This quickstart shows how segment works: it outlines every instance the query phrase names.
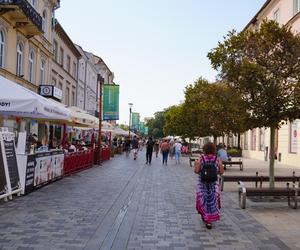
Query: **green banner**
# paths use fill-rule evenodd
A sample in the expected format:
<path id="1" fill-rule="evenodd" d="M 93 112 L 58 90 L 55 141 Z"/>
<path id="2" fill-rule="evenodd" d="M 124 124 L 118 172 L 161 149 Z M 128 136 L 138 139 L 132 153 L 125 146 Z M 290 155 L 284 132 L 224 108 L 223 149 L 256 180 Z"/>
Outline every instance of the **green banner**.
<path id="1" fill-rule="evenodd" d="M 144 122 L 140 122 L 140 126 L 139 131 L 144 134 L 145 132 L 145 123 Z"/>
<path id="2" fill-rule="evenodd" d="M 104 84 L 103 87 L 103 120 L 119 120 L 119 85 L 112 85 Z"/>
<path id="3" fill-rule="evenodd" d="M 131 125 L 132 130 L 136 130 L 137 131 L 139 130 L 140 120 L 140 114 L 138 113 L 133 112 L 132 114 L 132 118 Z"/>
<path id="4" fill-rule="evenodd" d="M 146 125 L 144 131 L 145 131 L 144 134 L 147 135 L 148 135 L 148 127 Z"/>

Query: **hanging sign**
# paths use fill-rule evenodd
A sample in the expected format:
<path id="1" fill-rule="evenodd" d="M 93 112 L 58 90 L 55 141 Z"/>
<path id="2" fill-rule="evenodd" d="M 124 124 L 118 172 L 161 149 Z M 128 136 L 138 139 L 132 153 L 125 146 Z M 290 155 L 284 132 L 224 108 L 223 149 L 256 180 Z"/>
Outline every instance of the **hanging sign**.
<path id="1" fill-rule="evenodd" d="M 119 120 L 119 85 L 104 84 L 103 87 L 103 120 Z"/>

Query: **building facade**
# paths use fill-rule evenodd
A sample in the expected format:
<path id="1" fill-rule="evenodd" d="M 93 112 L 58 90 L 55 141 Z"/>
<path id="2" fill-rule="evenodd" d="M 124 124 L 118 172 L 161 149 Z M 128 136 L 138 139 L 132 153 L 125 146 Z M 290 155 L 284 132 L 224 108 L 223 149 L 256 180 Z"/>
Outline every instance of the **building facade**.
<path id="1" fill-rule="evenodd" d="M 280 25 L 288 25 L 297 36 L 300 31 L 300 0 L 268 0 L 244 29 L 258 29 L 261 23 L 265 19 L 277 21 Z M 299 139 L 300 129 L 300 125 L 299 120 L 297 120 L 283 125 L 280 129 L 276 131 L 275 142 L 276 157 L 279 163 L 281 163 L 293 166 L 299 166 L 300 156 L 300 143 Z M 247 157 L 268 161 L 269 160 L 270 142 L 270 128 L 255 128 L 248 131 L 241 135 L 241 145 L 243 149 L 243 155 Z M 235 138 L 234 142 L 236 142 Z"/>
<path id="2" fill-rule="evenodd" d="M 59 0 L 46 0 L 42 1 L 32 0 L 8 1 L 0 0 L 1 15 L 0 20 L 0 74 L 5 77 L 26 87 L 36 92 L 38 91 L 38 85 L 49 81 L 49 65 L 53 50 L 52 41 L 52 17 L 55 11 L 59 6 Z"/>
<path id="3" fill-rule="evenodd" d="M 77 91 L 78 69 L 78 63 L 81 56 L 80 52 L 78 51 L 76 47 L 63 28 L 57 20 L 55 19 L 53 29 L 53 56 L 51 62 L 51 79 L 50 84 L 56 87 L 62 91 L 62 97 L 60 101 L 67 106 L 77 106 Z"/>

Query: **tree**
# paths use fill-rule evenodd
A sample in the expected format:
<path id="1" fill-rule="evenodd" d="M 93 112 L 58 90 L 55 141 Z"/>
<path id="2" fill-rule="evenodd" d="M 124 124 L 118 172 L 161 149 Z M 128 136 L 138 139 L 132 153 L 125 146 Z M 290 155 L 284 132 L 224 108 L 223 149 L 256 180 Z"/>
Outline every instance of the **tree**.
<path id="1" fill-rule="evenodd" d="M 149 135 L 155 138 L 162 138 L 164 137 L 163 126 L 164 128 L 165 118 L 165 111 L 159 111 L 154 114 L 154 118 L 146 119 L 146 124 L 148 127 L 149 132 L 148 133 Z"/>
<path id="2" fill-rule="evenodd" d="M 239 133 L 245 131 L 247 127 L 247 112 L 244 102 L 239 93 L 232 88 L 221 82 L 210 84 L 207 80 L 200 78 L 194 85 L 190 85 L 186 88 L 185 97 L 185 109 L 184 113 L 187 121 L 191 124 L 189 127 L 193 133 L 195 133 L 199 136 L 205 136 L 209 135 L 213 136 L 215 143 L 217 137 L 232 133 Z"/>
<path id="3" fill-rule="evenodd" d="M 300 38 L 295 36 L 288 27 L 284 26 L 280 27 L 275 21 L 263 21 L 259 30 L 249 30 L 238 33 L 232 31 L 225 37 L 225 41 L 219 43 L 217 47 L 211 51 L 208 55 L 214 69 L 218 70 L 221 78 L 225 80 L 242 95 L 250 115 L 250 119 L 252 127 L 270 127 L 270 187 L 274 187 L 274 178 L 275 130 L 280 128 L 283 121 L 293 120 L 300 117 L 300 80 L 299 76 L 300 68 L 299 60 L 300 56 Z"/>

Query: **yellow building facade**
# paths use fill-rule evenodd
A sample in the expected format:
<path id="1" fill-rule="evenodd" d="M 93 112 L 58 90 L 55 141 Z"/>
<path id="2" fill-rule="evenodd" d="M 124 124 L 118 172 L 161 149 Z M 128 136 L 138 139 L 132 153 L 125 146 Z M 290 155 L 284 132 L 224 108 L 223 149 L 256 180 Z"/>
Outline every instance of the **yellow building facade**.
<path id="1" fill-rule="evenodd" d="M 52 17 L 54 12 L 59 6 L 59 0 L 45 0 L 41 1 L 35 0 L 12 0 L 8 1 L 0 0 L 0 9 L 2 14 L 0 18 L 0 74 L 5 77 L 26 87 L 36 92 L 38 91 L 38 86 L 49 82 L 50 70 L 50 60 L 53 55 Z"/>

